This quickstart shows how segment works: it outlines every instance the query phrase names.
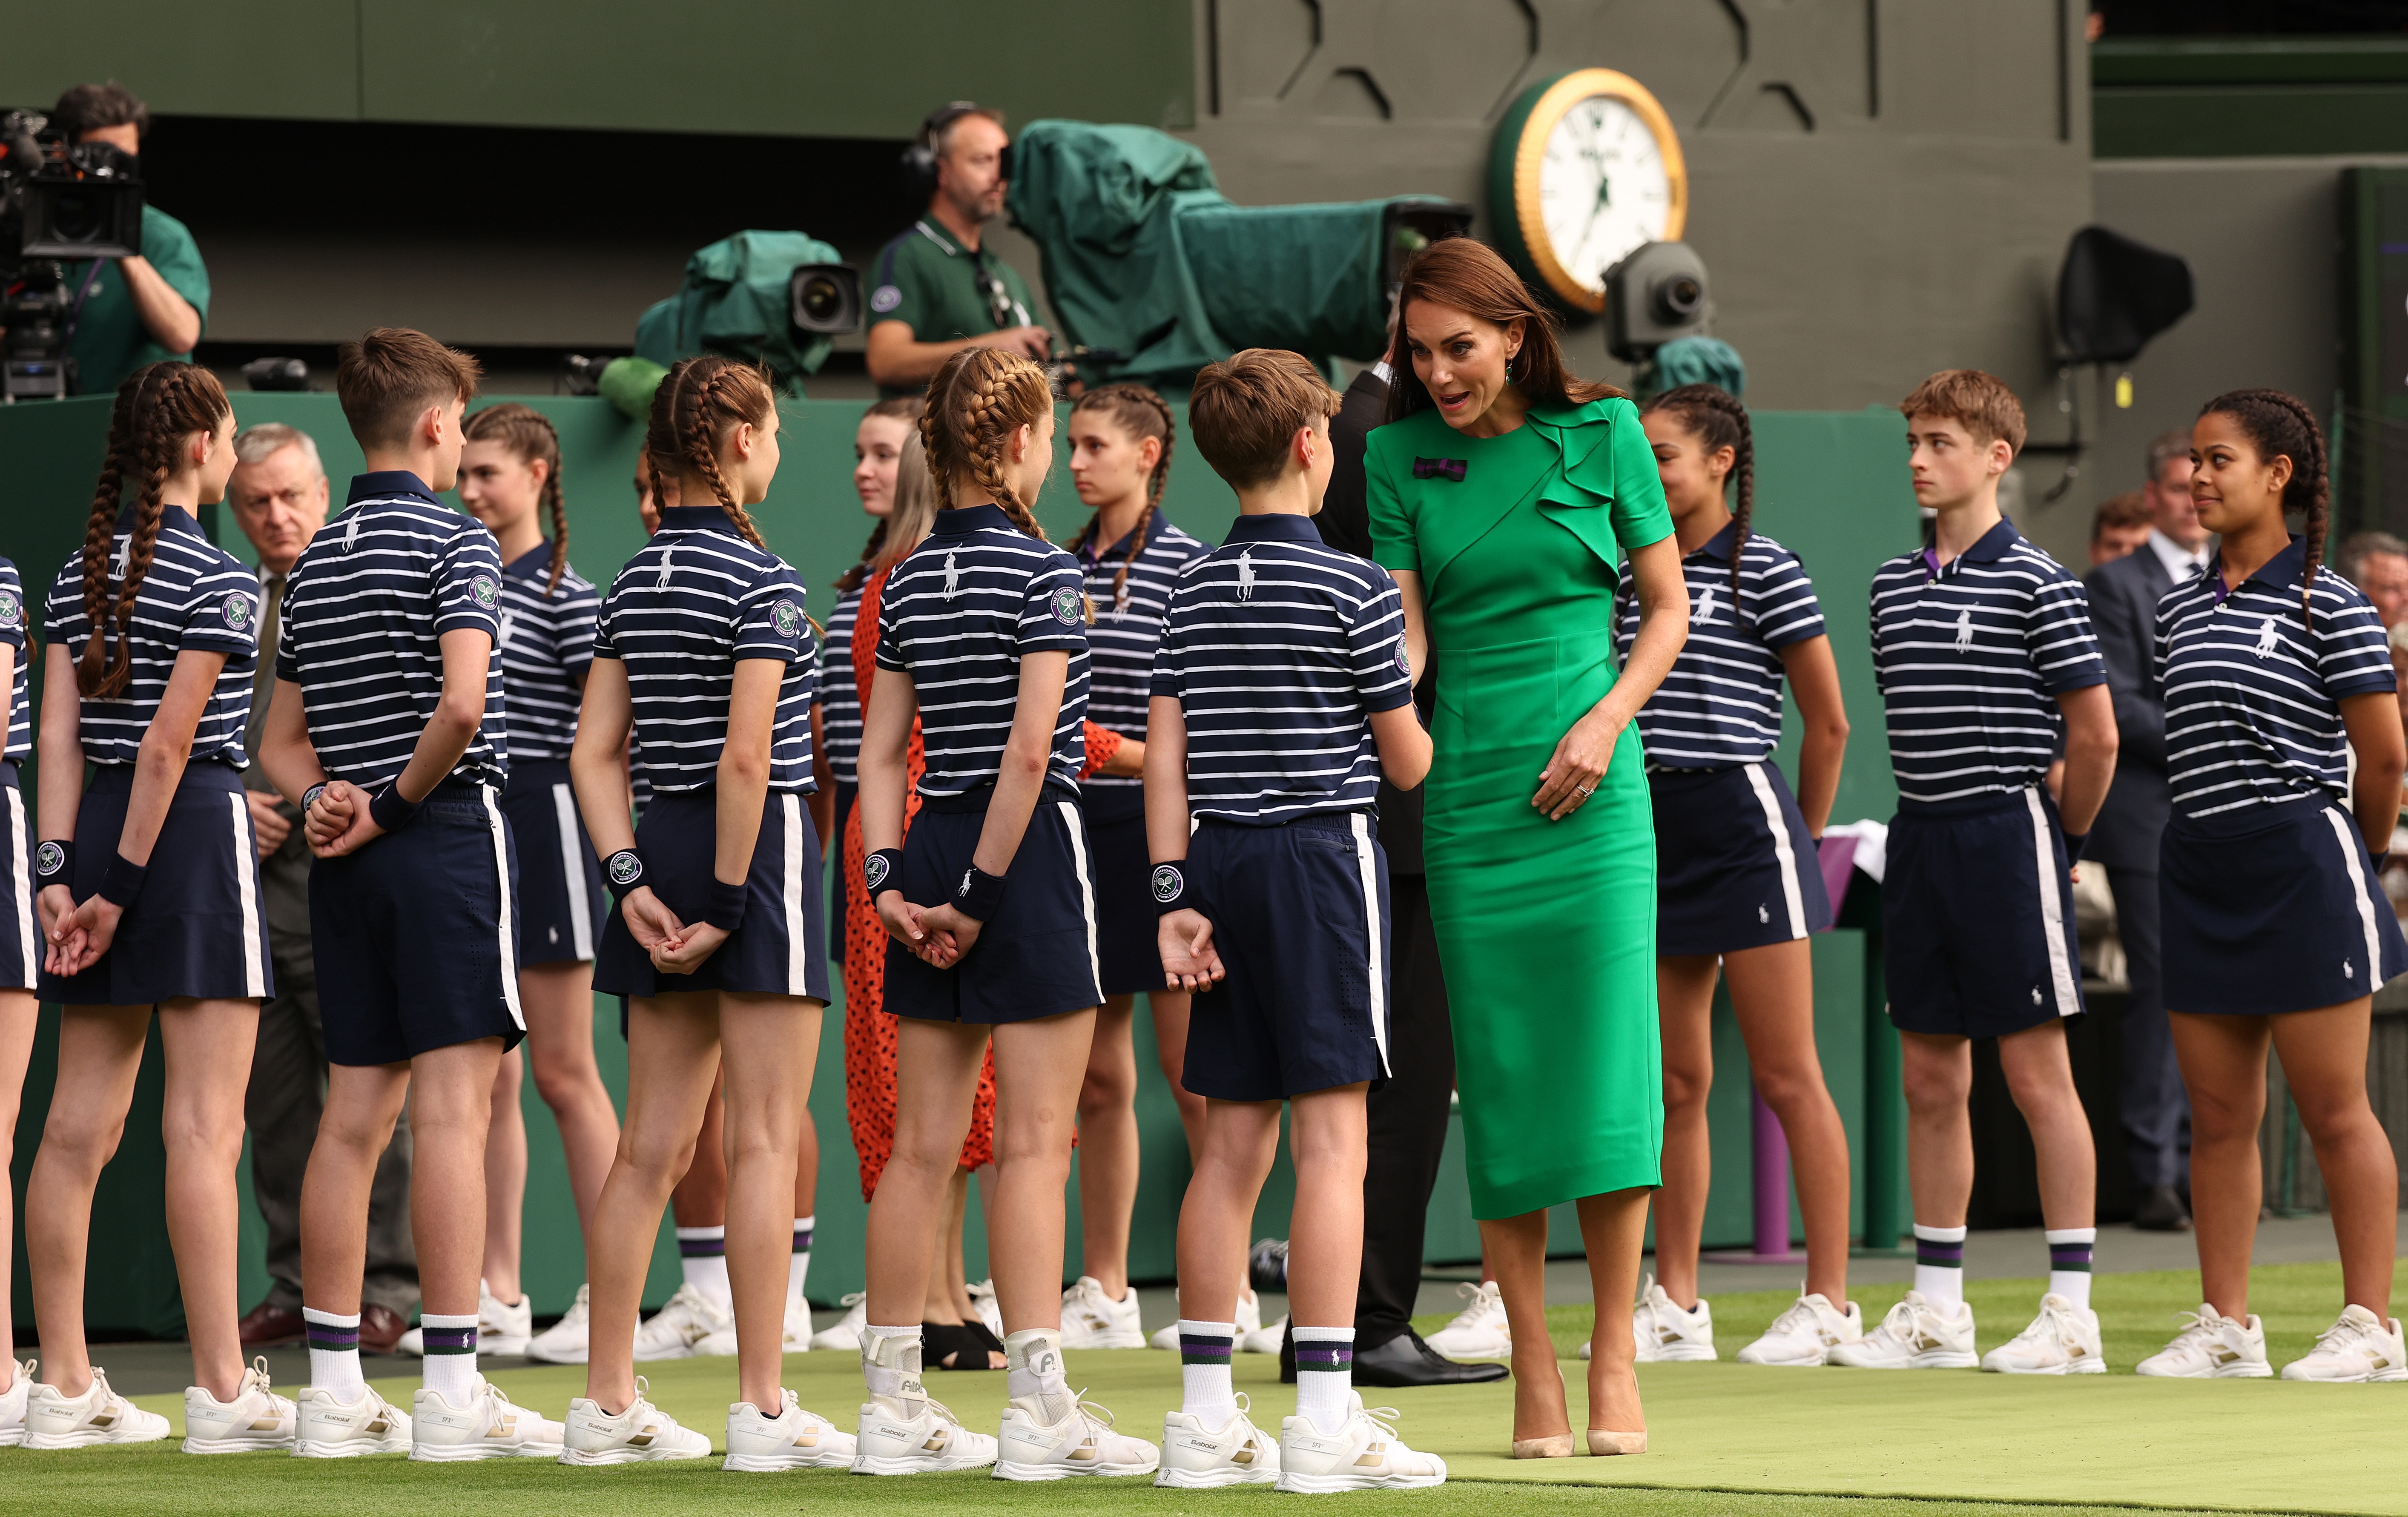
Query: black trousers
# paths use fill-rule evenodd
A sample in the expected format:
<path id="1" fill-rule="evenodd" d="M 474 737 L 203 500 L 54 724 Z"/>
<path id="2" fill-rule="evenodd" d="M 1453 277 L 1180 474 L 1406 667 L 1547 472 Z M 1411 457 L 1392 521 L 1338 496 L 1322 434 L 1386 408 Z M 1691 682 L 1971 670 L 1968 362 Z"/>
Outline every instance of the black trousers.
<path id="1" fill-rule="evenodd" d="M 1455 1057 L 1448 1005 L 1423 875 L 1397 875 L 1391 879 L 1393 966 L 1390 1014 L 1390 1075 L 1368 1098 L 1369 1158 L 1365 1184 L 1365 1233 L 1354 1331 L 1356 1352 L 1380 1346 L 1407 1332 L 1421 1281 L 1426 1212 L 1441 1160 L 1455 1081 Z"/>
<path id="2" fill-rule="evenodd" d="M 2107 872 L 2131 989 L 2130 1004 L 2119 1029 L 2121 1113 L 2132 1181 L 2136 1187 L 2180 1186 L 2186 1181 L 2188 1101 L 2174 1052 L 2164 999 L 2159 880 L 2157 873 L 2111 869 Z"/>

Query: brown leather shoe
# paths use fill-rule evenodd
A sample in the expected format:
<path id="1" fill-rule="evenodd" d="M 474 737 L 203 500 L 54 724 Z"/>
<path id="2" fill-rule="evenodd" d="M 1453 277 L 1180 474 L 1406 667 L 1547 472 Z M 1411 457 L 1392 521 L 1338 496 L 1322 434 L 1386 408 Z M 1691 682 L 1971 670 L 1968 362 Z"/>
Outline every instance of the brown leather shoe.
<path id="1" fill-rule="evenodd" d="M 238 1323 L 238 1340 L 243 1349 L 275 1347 L 301 1341 L 306 1336 L 306 1322 L 299 1310 L 278 1306 L 271 1301 L 265 1301 L 251 1310 Z"/>
<path id="2" fill-rule="evenodd" d="M 360 1331 L 360 1351 L 365 1353 L 388 1354 L 394 1352 L 396 1344 L 407 1329 L 406 1320 L 387 1307 L 372 1303 L 364 1305 Z"/>

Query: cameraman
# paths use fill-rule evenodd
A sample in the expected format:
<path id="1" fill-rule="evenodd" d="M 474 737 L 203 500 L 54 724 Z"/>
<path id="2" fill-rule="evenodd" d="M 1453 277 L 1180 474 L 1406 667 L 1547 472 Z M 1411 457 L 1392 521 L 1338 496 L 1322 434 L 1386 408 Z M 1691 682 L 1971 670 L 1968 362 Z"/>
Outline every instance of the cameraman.
<path id="1" fill-rule="evenodd" d="M 181 222 L 146 202 L 142 221 L 142 255 L 116 260 L 96 259 L 67 269 L 71 335 L 65 351 L 77 363 L 79 394 L 109 394 L 136 368 L 167 358 L 187 358 L 203 335 L 209 294 L 209 279 L 191 233 Z M 150 125 L 147 105 L 113 79 L 105 84 L 77 86 L 64 93 L 50 113 L 50 126 L 70 145 L 101 141 L 135 156 Z"/>
<path id="2" fill-rule="evenodd" d="M 983 226 L 1002 212 L 1006 188 L 1004 156 L 1010 141 L 998 112 L 967 102 L 955 102 L 930 114 L 908 160 L 934 178 L 926 214 L 882 250 L 876 262 L 866 352 L 867 374 L 886 396 L 920 393 L 952 352 L 969 346 L 998 346 L 1043 362 L 1051 353 L 1052 335 L 1032 321 L 1028 288 L 1016 271 L 982 247 Z"/>

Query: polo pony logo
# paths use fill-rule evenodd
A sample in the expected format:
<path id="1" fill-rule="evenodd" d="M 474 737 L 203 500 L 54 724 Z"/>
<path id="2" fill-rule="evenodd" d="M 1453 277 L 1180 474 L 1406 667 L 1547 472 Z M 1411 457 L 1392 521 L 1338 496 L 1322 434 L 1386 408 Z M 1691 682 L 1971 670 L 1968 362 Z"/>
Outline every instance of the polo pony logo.
<path id="1" fill-rule="evenodd" d="M 1970 651 L 1973 643 L 1973 630 L 1969 608 L 1960 611 L 1956 627 L 1956 650 L 1960 652 Z"/>
<path id="2" fill-rule="evenodd" d="M 1238 563 L 1237 590 L 1240 601 L 1250 601 L 1256 580 L 1250 551 L 1241 551 Z"/>
<path id="3" fill-rule="evenodd" d="M 958 592 L 960 576 L 956 553 L 949 551 L 944 559 L 944 575 L 943 596 L 948 599 L 953 598 Z"/>
<path id="4" fill-rule="evenodd" d="M 2263 618 L 2254 651 L 2257 657 L 2262 660 L 2277 651 L 2279 645 L 2279 636 L 2275 618 L 2270 615 Z"/>
<path id="5" fill-rule="evenodd" d="M 1693 622 L 1703 623 L 1711 620 L 1713 605 L 1713 585 L 1708 584 L 1700 587 L 1692 617 Z"/>

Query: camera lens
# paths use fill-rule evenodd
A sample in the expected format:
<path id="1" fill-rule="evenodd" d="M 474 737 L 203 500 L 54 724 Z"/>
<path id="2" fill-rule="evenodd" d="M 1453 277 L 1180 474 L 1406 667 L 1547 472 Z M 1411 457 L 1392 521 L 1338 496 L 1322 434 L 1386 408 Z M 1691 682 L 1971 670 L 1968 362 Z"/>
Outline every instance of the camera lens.
<path id="1" fill-rule="evenodd" d="M 80 242 L 93 240 L 100 235 L 105 218 L 105 208 L 93 196 L 69 192 L 55 196 L 51 201 L 53 233 L 61 239 Z"/>
<path id="2" fill-rule="evenodd" d="M 1696 315 L 1705 300 L 1703 282 L 1694 275 L 1681 274 L 1663 280 L 1654 290 L 1654 301 L 1659 319 L 1670 322 L 1684 321 Z"/>
<path id="3" fill-rule="evenodd" d="M 843 295 L 834 280 L 820 275 L 806 280 L 800 294 L 800 302 L 807 314 L 815 321 L 827 322 L 838 316 L 843 303 Z"/>

